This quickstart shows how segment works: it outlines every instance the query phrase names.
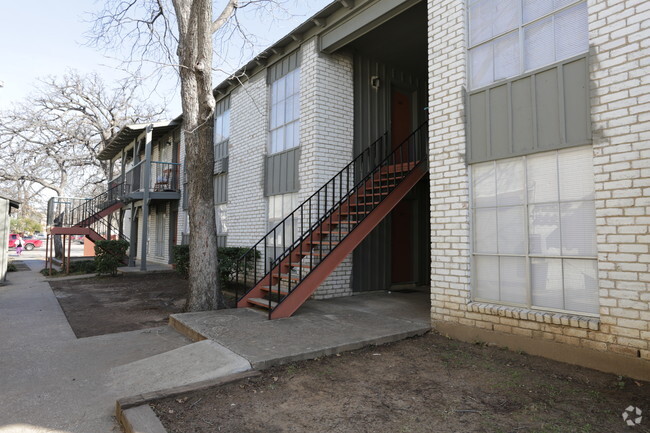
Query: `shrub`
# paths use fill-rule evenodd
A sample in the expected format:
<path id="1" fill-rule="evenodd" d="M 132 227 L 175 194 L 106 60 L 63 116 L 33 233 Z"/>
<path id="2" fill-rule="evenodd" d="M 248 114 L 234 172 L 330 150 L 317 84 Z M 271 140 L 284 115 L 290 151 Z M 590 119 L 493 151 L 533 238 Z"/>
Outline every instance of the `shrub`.
<path id="1" fill-rule="evenodd" d="M 71 261 L 69 273 L 74 274 L 86 274 L 93 273 L 97 272 L 97 266 L 95 260 L 83 260 L 81 261 Z"/>
<path id="2" fill-rule="evenodd" d="M 96 272 L 99 274 L 108 274 L 112 276 L 117 275 L 117 269 L 122 263 L 125 257 L 129 244 L 126 240 L 100 240 L 95 243 L 95 257 L 94 261 L 96 266 Z"/>
<path id="3" fill-rule="evenodd" d="M 237 260 L 250 248 L 240 247 L 219 247 L 218 253 L 220 280 L 222 287 L 226 287 L 234 279 L 236 272 L 236 268 Z M 176 270 L 182 277 L 187 278 L 189 275 L 189 268 L 190 264 L 189 255 L 189 245 L 175 245 L 173 249 L 174 262 L 176 266 Z M 253 261 L 249 261 L 248 266 L 249 270 L 252 270 L 254 265 Z M 259 260 L 259 252 L 257 252 L 257 257 Z"/>
<path id="4" fill-rule="evenodd" d="M 43 268 L 40 272 L 43 276 L 50 276 L 50 269 L 46 267 L 47 268 Z M 55 276 L 60 273 L 57 269 L 53 268 L 52 267 L 51 276 Z"/>
<path id="5" fill-rule="evenodd" d="M 7 266 L 7 272 L 15 272 L 17 271 L 17 267 L 13 263 L 9 263 Z"/>
<path id="6" fill-rule="evenodd" d="M 177 273 L 184 278 L 188 278 L 189 274 L 189 245 L 175 245 L 172 249 L 173 258 Z"/>

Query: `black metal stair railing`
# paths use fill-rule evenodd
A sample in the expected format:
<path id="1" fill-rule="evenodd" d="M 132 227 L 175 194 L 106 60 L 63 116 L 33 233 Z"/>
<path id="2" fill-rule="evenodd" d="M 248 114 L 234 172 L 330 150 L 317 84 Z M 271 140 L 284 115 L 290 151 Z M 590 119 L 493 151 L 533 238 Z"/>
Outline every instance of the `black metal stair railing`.
<path id="1" fill-rule="evenodd" d="M 70 210 L 70 217 L 65 219 L 68 221 L 69 226 L 75 226 L 88 227 L 101 218 L 97 214 L 118 202 L 125 192 L 125 183 L 119 183 L 111 187 L 106 191 L 86 201 L 80 205 Z"/>
<path id="2" fill-rule="evenodd" d="M 425 122 L 398 146 L 387 155 L 388 134 L 383 135 L 275 226 L 259 241 L 238 260 L 235 278 L 236 287 L 244 286 L 244 296 L 273 271 L 272 277 L 277 276 L 278 282 L 276 287 L 268 287 L 268 304 L 269 310 L 297 287 L 304 278 L 324 260 L 327 256 L 399 183 L 406 173 L 425 158 L 427 148 L 426 143 L 427 128 Z M 292 260 L 292 252 L 307 240 L 311 249 L 302 254 L 299 260 Z M 288 259 L 288 272 L 283 273 L 280 264 Z M 346 202 L 347 212 L 344 216 L 341 207 Z M 243 298 L 236 291 L 238 300 Z"/>

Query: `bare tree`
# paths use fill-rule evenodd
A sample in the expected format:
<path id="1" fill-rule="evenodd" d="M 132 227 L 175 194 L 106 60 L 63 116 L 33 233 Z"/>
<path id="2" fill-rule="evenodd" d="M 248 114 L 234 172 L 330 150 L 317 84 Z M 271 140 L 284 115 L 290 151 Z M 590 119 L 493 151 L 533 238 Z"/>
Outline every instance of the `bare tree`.
<path id="1" fill-rule="evenodd" d="M 107 164 L 97 159 L 97 155 L 125 124 L 153 120 L 160 116 L 164 109 L 154 107 L 137 97 L 138 80 L 130 77 L 109 90 L 97 74 L 84 75 L 71 71 L 61 78 L 49 77 L 42 80 L 39 91 L 23 102 L 14 106 L 0 116 L 0 152 L 7 157 L 8 163 L 0 166 L 0 183 L 20 192 L 25 200 L 34 200 L 48 190 L 59 196 L 87 194 L 96 192 L 96 187 L 104 183 L 110 175 Z"/>
<path id="2" fill-rule="evenodd" d="M 129 61 L 148 62 L 160 65 L 174 65 L 180 77 L 183 120 L 188 178 L 190 232 L 193 236 L 190 248 L 190 292 L 187 305 L 188 311 L 198 311 L 225 307 L 219 284 L 213 188 L 213 149 L 211 137 L 211 121 L 215 105 L 212 84 L 214 40 L 222 41 L 237 33 L 245 43 L 250 43 L 249 33 L 242 27 L 237 14 L 246 7 L 254 13 L 274 11 L 281 7 L 282 0 L 224 0 L 216 2 L 220 5 L 218 16 L 213 15 L 213 0 L 113 0 L 96 18 L 93 33 L 95 43 L 111 48 L 130 47 Z"/>

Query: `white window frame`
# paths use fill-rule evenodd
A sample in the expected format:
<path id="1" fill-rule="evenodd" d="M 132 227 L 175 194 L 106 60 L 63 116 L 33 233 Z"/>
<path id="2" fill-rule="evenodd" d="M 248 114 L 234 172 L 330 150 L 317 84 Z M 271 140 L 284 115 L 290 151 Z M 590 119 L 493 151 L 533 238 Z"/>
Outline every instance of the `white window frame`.
<path id="1" fill-rule="evenodd" d="M 270 155 L 280 153 L 300 146 L 300 141 L 300 67 L 295 68 L 270 84 L 269 89 L 270 93 L 269 116 L 268 153 Z M 275 125 L 273 124 L 274 110 L 280 108 L 284 113 L 285 122 Z M 291 120 L 287 121 L 287 100 L 293 99 L 295 109 L 290 113 L 292 117 L 295 110 L 297 113 Z M 275 92 L 275 86 L 278 86 L 281 81 L 285 84 L 285 92 L 277 101 L 274 96 Z M 289 94 L 286 93 L 286 82 L 290 79 L 298 83 L 293 87 L 293 92 Z M 283 141 L 276 146 L 274 146 L 273 134 L 282 132 Z M 286 132 L 290 129 L 296 133 L 290 146 L 286 138 Z M 297 79 L 293 79 L 297 74 Z"/>
<path id="2" fill-rule="evenodd" d="M 470 240 L 471 268 L 470 279 L 472 301 L 501 305 L 521 307 L 533 310 L 566 313 L 590 317 L 599 317 L 598 313 L 555 308 L 543 306 L 537 306 L 533 304 L 533 297 L 531 267 L 531 261 L 535 259 L 582 260 L 588 260 L 597 263 L 598 258 L 597 254 L 592 256 L 566 255 L 561 252 L 557 255 L 531 253 L 530 242 L 530 227 L 529 216 L 530 206 L 536 206 L 555 203 L 568 203 L 562 201 L 558 193 L 558 201 L 529 203 L 527 158 L 540 154 L 535 154 L 515 157 L 506 159 L 522 159 L 524 171 L 523 209 L 524 213 L 524 254 L 514 254 L 494 253 L 480 253 L 475 251 L 476 233 L 476 210 L 484 207 L 475 207 L 474 177 L 474 165 L 490 163 L 495 164 L 501 160 L 496 160 L 469 165 L 470 219 Z M 477 260 L 478 256 L 487 257 L 517 257 L 525 259 L 525 277 L 526 303 L 519 303 L 478 297 L 476 293 L 478 284 L 477 277 Z M 557 158 L 557 154 L 569 148 L 542 152 L 540 153 L 555 153 Z M 595 196 L 590 200 L 573 200 L 569 202 L 591 202 L 595 204 Z M 497 219 L 499 207 L 509 207 L 518 205 L 508 205 L 500 206 L 497 202 L 495 209 L 497 209 Z M 562 292 L 565 293 L 567 289 L 563 283 Z M 497 243 L 499 235 L 497 222 Z M 598 271 L 596 267 L 596 278 L 598 281 Z M 595 230 L 593 237 L 596 238 Z"/>
<path id="3" fill-rule="evenodd" d="M 587 0 L 575 0 L 570 3 L 552 10 L 552 11 L 527 22 L 524 22 L 523 12 L 524 13 L 523 0 L 518 0 L 519 16 L 519 24 L 512 29 L 494 35 L 490 38 L 474 44 L 471 43 L 471 25 L 470 8 L 472 4 L 482 0 L 467 0 L 466 22 L 467 38 L 467 81 L 469 89 L 472 91 L 482 88 L 491 86 L 496 83 L 514 78 L 528 72 L 539 69 L 558 62 L 587 52 L 589 47 L 582 53 L 575 53 L 563 58 L 555 58 L 553 62 L 530 69 L 526 69 L 525 42 L 525 29 L 531 26 L 550 17 L 554 20 L 555 15 L 561 12 L 574 7 L 582 3 L 587 3 Z M 492 53 L 492 79 L 489 83 L 476 86 L 472 83 L 471 59 L 471 53 L 474 49 L 491 44 L 496 40 L 514 33 L 518 33 L 519 57 L 519 71 L 511 76 L 497 79 L 495 78 L 495 73 L 494 50 Z"/>

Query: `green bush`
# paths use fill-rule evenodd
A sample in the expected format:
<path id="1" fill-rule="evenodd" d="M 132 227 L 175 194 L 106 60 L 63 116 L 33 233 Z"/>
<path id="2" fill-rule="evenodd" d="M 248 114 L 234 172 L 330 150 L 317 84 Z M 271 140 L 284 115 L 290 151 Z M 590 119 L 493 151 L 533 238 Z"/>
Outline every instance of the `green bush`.
<path id="1" fill-rule="evenodd" d="M 237 261 L 241 256 L 249 250 L 249 248 L 241 247 L 219 247 L 218 252 L 220 279 L 222 287 L 227 287 L 230 283 L 235 278 Z M 176 266 L 176 270 L 182 277 L 187 278 L 189 275 L 189 245 L 175 245 L 173 249 L 174 262 Z M 254 263 L 250 260 L 248 264 L 249 271 L 253 269 Z M 259 252 L 256 252 L 256 259 L 260 257 Z M 240 272 L 244 271 L 240 269 Z"/>
<path id="2" fill-rule="evenodd" d="M 88 274 L 97 272 L 97 266 L 95 260 L 84 260 L 80 261 L 71 261 L 69 273 L 74 274 Z"/>
<path id="3" fill-rule="evenodd" d="M 9 263 L 7 266 L 7 272 L 15 272 L 17 271 L 17 267 L 13 263 Z"/>
<path id="4" fill-rule="evenodd" d="M 60 273 L 57 269 L 53 268 L 51 271 L 51 275 L 50 274 L 50 269 L 46 267 L 47 268 L 43 268 L 40 272 L 43 276 L 54 276 L 58 275 Z"/>
<path id="5" fill-rule="evenodd" d="M 99 274 L 108 274 L 112 276 L 117 275 L 117 269 L 122 263 L 126 255 L 126 252 L 129 246 L 128 242 L 124 240 L 100 240 L 95 243 L 95 257 L 94 261 L 96 268 L 96 272 Z"/>
<path id="6" fill-rule="evenodd" d="M 189 274 L 189 245 L 175 245 L 172 249 L 173 260 L 176 268 L 177 273 L 184 278 L 188 278 Z"/>

